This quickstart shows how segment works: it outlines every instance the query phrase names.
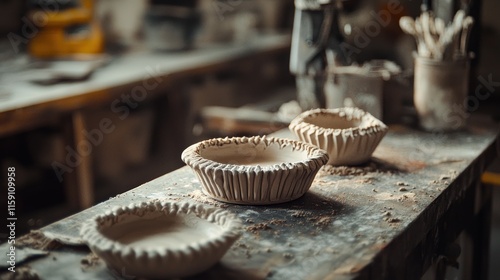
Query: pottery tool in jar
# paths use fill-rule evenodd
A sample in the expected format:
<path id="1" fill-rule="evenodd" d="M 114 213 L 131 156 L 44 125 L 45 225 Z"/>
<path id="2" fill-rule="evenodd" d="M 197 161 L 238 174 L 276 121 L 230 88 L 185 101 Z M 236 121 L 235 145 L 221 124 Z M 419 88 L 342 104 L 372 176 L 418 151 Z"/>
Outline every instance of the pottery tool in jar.
<path id="1" fill-rule="evenodd" d="M 474 21 L 472 17 L 468 16 L 464 10 L 457 11 L 450 23 L 446 24 L 443 20 L 434 16 L 433 12 L 428 10 L 426 5 L 423 5 L 422 14 L 415 19 L 403 16 L 400 20 L 400 26 L 404 32 L 413 36 L 417 42 L 418 48 L 415 57 L 414 82 L 414 103 L 419 119 L 420 126 L 426 130 L 433 131 L 449 131 L 461 129 L 465 126 L 466 118 L 453 118 L 457 108 L 463 106 L 469 89 L 470 54 L 466 51 L 472 25 Z"/>
<path id="2" fill-rule="evenodd" d="M 422 14 L 415 19 L 405 16 L 400 19 L 400 27 L 406 33 L 414 37 L 417 45 L 417 52 L 418 56 L 439 61 L 450 61 L 463 58 L 467 56 L 467 46 L 470 35 L 470 31 L 474 22 L 472 17 L 466 15 L 465 11 L 461 10 L 457 11 L 452 21 L 447 26 L 441 18 L 436 18 L 432 12 L 424 8 Z"/>
<path id="3" fill-rule="evenodd" d="M 400 19 L 400 26 L 402 30 L 406 33 L 411 35 L 415 38 L 417 45 L 417 50 L 418 54 L 425 57 L 429 57 L 430 53 L 420 33 L 417 32 L 414 19 L 410 17 L 406 16 Z"/>

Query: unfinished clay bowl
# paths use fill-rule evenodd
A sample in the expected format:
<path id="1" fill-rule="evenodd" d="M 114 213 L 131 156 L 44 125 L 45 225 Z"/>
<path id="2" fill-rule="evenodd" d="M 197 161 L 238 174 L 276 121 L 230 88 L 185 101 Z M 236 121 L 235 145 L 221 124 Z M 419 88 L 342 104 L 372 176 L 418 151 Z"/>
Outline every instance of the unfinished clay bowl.
<path id="1" fill-rule="evenodd" d="M 329 158 L 328 165 L 355 165 L 363 163 L 369 160 L 373 152 L 387 132 L 388 128 L 385 124 L 368 113 L 358 108 L 338 108 L 336 109 L 315 109 L 304 112 L 295 118 L 290 124 L 289 129 L 298 136 L 300 140 L 309 143 L 327 151 Z"/>
<path id="2" fill-rule="evenodd" d="M 203 141 L 187 148 L 182 154 L 183 161 L 194 170 L 203 188 L 204 192 L 214 199 L 230 203 L 258 205 L 280 203 L 289 201 L 299 198 L 308 191 L 317 172 L 328 161 L 328 155 L 323 151 L 313 146 L 303 142 L 285 139 L 260 137 L 250 137 L 220 138 Z"/>
<path id="3" fill-rule="evenodd" d="M 121 274 L 125 273 L 130 276 L 157 279 L 184 277 L 197 274 L 209 268 L 219 261 L 230 247 L 239 237 L 240 221 L 227 211 L 190 203 L 181 204 L 155 201 L 122 207 L 94 218 L 85 223 L 81 230 L 81 235 L 93 252 L 106 262 L 107 266 Z"/>

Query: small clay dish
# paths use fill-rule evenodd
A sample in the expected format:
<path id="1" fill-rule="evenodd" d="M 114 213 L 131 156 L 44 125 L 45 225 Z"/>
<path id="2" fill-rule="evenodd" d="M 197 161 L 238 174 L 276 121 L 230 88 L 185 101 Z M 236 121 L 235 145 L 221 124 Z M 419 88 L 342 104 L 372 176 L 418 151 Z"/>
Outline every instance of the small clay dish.
<path id="1" fill-rule="evenodd" d="M 309 143 L 327 151 L 329 158 L 328 165 L 354 165 L 361 164 L 369 160 L 373 152 L 387 132 L 388 128 L 385 124 L 368 113 L 358 108 L 338 108 L 336 109 L 315 109 L 304 112 L 298 116 L 290 123 L 289 128 L 292 132 L 296 134 L 300 140 Z"/>
<path id="2" fill-rule="evenodd" d="M 209 268 L 219 261 L 230 247 L 240 236 L 240 221 L 227 211 L 188 203 L 182 204 L 154 201 L 119 208 L 91 219 L 82 226 L 81 235 L 92 251 L 106 262 L 107 266 L 115 271 L 136 277 L 159 279 L 184 277 L 197 274 Z"/>
<path id="3" fill-rule="evenodd" d="M 203 141 L 188 147 L 182 154 L 182 160 L 194 170 L 206 194 L 217 200 L 230 203 L 257 205 L 281 203 L 299 198 L 308 191 L 317 172 L 328 161 L 328 155 L 323 151 L 313 146 L 303 142 L 286 139 L 259 137 L 250 137 L 220 138 Z"/>

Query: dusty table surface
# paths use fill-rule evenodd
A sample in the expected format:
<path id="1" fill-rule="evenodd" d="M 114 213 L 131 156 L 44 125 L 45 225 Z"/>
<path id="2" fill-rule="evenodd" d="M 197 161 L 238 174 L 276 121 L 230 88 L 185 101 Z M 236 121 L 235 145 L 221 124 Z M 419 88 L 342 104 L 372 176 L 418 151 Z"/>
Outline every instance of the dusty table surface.
<path id="1" fill-rule="evenodd" d="M 183 202 L 197 202 L 224 208 L 237 214 L 244 222 L 244 234 L 233 246 L 219 264 L 208 271 L 191 279 L 315 279 L 383 278 L 387 267 L 400 265 L 410 251 L 420 244 L 427 234 L 457 200 L 463 199 L 468 189 L 497 155 L 497 128 L 470 128 L 466 131 L 446 134 L 427 133 L 401 126 L 393 126 L 376 150 L 370 162 L 360 167 L 323 168 L 318 174 L 309 192 L 297 201 L 271 206 L 242 206 L 217 202 L 203 195 L 198 181 L 189 168 L 184 167 L 79 213 L 43 228 L 44 233 L 64 236 L 71 242 L 79 243 L 78 234 L 82 222 L 95 215 L 115 207 L 156 199 Z M 124 268 L 120 273 L 110 272 L 100 260 L 88 258 L 89 252 L 85 246 L 64 246 L 42 257 L 26 263 L 44 279 L 131 279 Z M 288 132 L 282 130 L 281 135 L 290 136 Z"/>

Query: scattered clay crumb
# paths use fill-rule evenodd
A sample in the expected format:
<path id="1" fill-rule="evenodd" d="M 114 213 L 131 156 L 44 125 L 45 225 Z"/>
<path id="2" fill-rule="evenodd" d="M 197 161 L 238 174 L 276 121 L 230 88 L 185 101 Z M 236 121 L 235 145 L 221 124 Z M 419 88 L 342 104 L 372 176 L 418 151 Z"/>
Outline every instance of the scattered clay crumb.
<path id="1" fill-rule="evenodd" d="M 373 192 L 377 192 L 377 190 L 376 189 L 372 189 Z"/>
<path id="2" fill-rule="evenodd" d="M 272 221 L 271 219 L 268 223 L 268 224 L 273 225 L 282 225 L 286 224 L 286 220 L 274 219 Z"/>
<path id="3" fill-rule="evenodd" d="M 186 195 L 181 195 L 184 197 L 189 197 L 198 202 L 204 203 L 209 205 L 216 206 L 222 208 L 226 208 L 229 206 L 224 203 L 219 202 L 207 196 L 200 190 L 196 190 Z"/>
<path id="4" fill-rule="evenodd" d="M 307 212 L 300 210 L 293 210 L 291 216 L 295 218 L 302 218 L 307 216 Z"/>
<path id="5" fill-rule="evenodd" d="M 266 248 L 265 252 L 266 251 L 268 253 L 272 252 L 271 248 Z"/>
<path id="6" fill-rule="evenodd" d="M 247 259 L 250 259 L 252 255 L 251 255 L 250 251 L 246 250 L 248 251 L 245 251 L 245 256 L 246 254 Z"/>
<path id="7" fill-rule="evenodd" d="M 386 216 L 391 216 L 392 215 L 391 212 L 387 211 L 382 214 L 382 215 L 388 217 Z"/>
<path id="8" fill-rule="evenodd" d="M 446 180 L 450 179 L 450 176 L 444 175 L 442 176 L 441 176 L 440 180 Z"/>
<path id="9" fill-rule="evenodd" d="M 371 184 L 373 183 L 373 179 L 371 178 L 365 178 L 367 179 L 354 180 L 353 183 L 358 184 Z"/>
<path id="10" fill-rule="evenodd" d="M 400 222 L 400 219 L 396 218 L 391 218 L 387 220 L 389 223 L 395 223 Z"/>
<path id="11" fill-rule="evenodd" d="M 373 172 L 381 173 L 385 173 L 392 174 L 398 171 L 395 167 L 385 163 L 373 160 L 368 163 L 364 165 L 360 166 L 336 166 L 326 165 L 320 169 L 318 177 L 330 175 L 346 176 L 359 175 L 365 175 L 369 173 L 375 173 Z"/>
<path id="12" fill-rule="evenodd" d="M 91 253 L 81 259 L 81 266 L 83 270 L 88 269 L 95 266 L 99 264 L 100 260 L 100 258 L 96 255 L 93 253 Z"/>
<path id="13" fill-rule="evenodd" d="M 254 223 L 254 221 L 250 219 L 246 219 L 245 222 L 248 223 Z"/>
<path id="14" fill-rule="evenodd" d="M 284 258 L 289 259 L 293 258 L 294 257 L 293 254 L 289 253 L 284 253 L 283 256 Z"/>
<path id="15" fill-rule="evenodd" d="M 327 248 L 326 247 L 325 252 L 330 253 L 332 254 L 337 253 L 337 249 L 336 251 L 334 248 L 328 247 L 330 248 Z"/>
<path id="16" fill-rule="evenodd" d="M 17 268 L 15 269 L 15 273 L 8 273 L 6 277 L 1 279 L 10 280 L 40 280 L 40 278 L 37 272 L 30 267 L 29 266 L 25 266 L 23 267 Z"/>
<path id="17" fill-rule="evenodd" d="M 397 182 L 396 185 L 399 186 L 409 186 L 409 184 L 405 182 Z"/>
<path id="18" fill-rule="evenodd" d="M 267 230 L 271 229 L 267 223 L 259 223 L 249 226 L 246 227 L 246 230 L 252 232 L 252 233 L 256 233 L 261 230 Z"/>
<path id="19" fill-rule="evenodd" d="M 406 195 L 402 195 L 399 199 L 398 197 L 398 201 L 402 202 L 408 199 L 408 196 Z"/>
<path id="20" fill-rule="evenodd" d="M 55 240 L 46 237 L 40 230 L 34 230 L 29 233 L 23 236 L 16 240 L 16 246 L 20 248 L 23 247 L 29 247 L 34 249 L 43 250 L 50 250 L 55 249 L 61 246 L 61 244 Z"/>
<path id="21" fill-rule="evenodd" d="M 400 187 L 399 190 L 400 192 L 404 192 L 407 191 L 407 188 L 403 187 Z"/>
<path id="22" fill-rule="evenodd" d="M 319 173 L 320 177 L 322 175 L 337 175 L 341 176 L 356 175 L 362 175 L 366 174 L 366 170 L 365 172 L 364 169 L 360 168 L 344 167 L 344 166 L 339 167 L 335 167 L 327 165 L 320 169 Z"/>
<path id="23" fill-rule="evenodd" d="M 361 167 L 338 166 L 336 166 L 326 165 L 321 169 L 320 170 L 319 174 L 322 175 L 337 175 L 341 176 L 360 175 L 365 175 L 368 173 L 376 171 L 377 170 L 373 166 Z"/>
<path id="24" fill-rule="evenodd" d="M 329 217 L 323 216 L 325 217 L 320 217 L 314 224 L 315 226 L 320 227 L 324 227 L 328 226 L 331 222 L 331 217 Z"/>

